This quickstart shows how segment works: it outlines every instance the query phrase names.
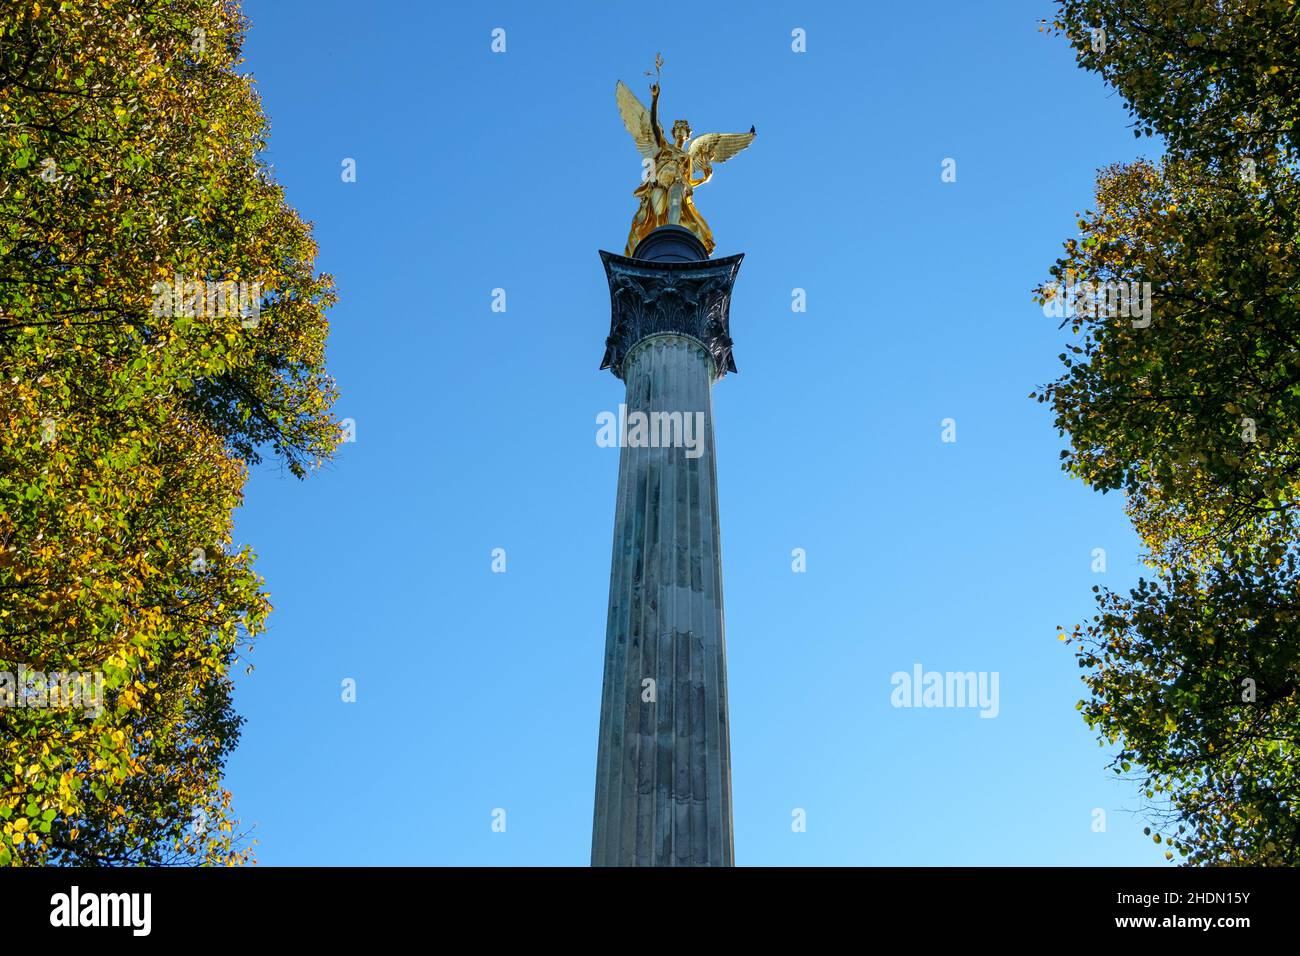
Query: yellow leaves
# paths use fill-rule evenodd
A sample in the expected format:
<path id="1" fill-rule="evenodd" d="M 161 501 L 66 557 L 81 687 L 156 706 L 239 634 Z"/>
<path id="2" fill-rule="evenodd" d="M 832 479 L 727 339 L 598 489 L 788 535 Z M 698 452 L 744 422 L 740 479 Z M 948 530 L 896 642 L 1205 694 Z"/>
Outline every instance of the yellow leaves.
<path id="1" fill-rule="evenodd" d="M 20 182 L 0 197 L 0 217 L 20 241 L 67 263 L 95 263 L 95 279 L 0 250 L 12 280 L 0 287 L 0 313 L 24 331 L 0 351 L 0 434 L 34 437 L 25 452 L 0 451 L 0 475 L 38 489 L 29 500 L 0 499 L 0 632 L 19 637 L 24 656 L 75 655 L 81 666 L 103 671 L 109 705 L 101 716 L 19 713 L 20 733 L 43 721 L 38 734 L 0 741 L 0 766 L 16 778 L 0 792 L 0 811 L 20 812 L 34 795 L 68 819 L 82 819 L 81 840 L 114 829 L 213 800 L 225 741 L 188 740 L 205 721 L 188 722 L 189 687 L 205 686 L 228 669 L 225 651 L 244 630 L 259 631 L 268 609 L 247 558 L 231 560 L 199 580 L 189 571 L 190 549 L 225 537 L 248 470 L 206 420 L 187 414 L 184 394 L 205 371 L 191 359 L 201 343 L 216 348 L 222 366 L 235 366 L 311 437 L 303 459 L 316 454 L 329 401 L 318 389 L 323 344 L 329 283 L 315 276 L 310 235 L 276 189 L 234 180 L 223 169 L 256 162 L 250 146 L 264 119 L 250 90 L 227 67 L 241 31 L 204 0 L 177 0 L 176 14 L 224 37 L 194 76 L 174 54 L 186 39 L 154 45 L 127 18 L 128 2 L 58 5 L 23 5 L 42 22 L 36 40 L 19 35 L 13 63 L 31 62 L 29 90 L 79 85 L 94 93 L 80 113 L 49 109 L 48 97 L 10 85 L 0 91 L 0 127 L 20 129 L 26 113 L 64 116 L 73 129 L 93 123 L 77 181 L 97 188 L 71 191 L 55 206 Z M 214 330 L 157 327 L 147 346 L 109 324 L 86 325 L 62 312 L 67 301 L 87 311 L 146 306 L 154 279 L 224 267 L 238 261 L 233 277 L 267 277 L 296 295 L 278 316 L 285 333 L 275 340 Z M 39 423 L 47 415 L 59 421 L 56 447 L 38 446 Z M 233 240 L 213 229 L 242 207 L 249 215 Z M 303 386 L 275 379 L 280 361 L 311 373 Z M 67 56 L 45 57 L 42 45 L 47 38 Z M 227 840 L 211 854 L 223 862 L 233 856 Z M 193 137 L 200 116 L 213 136 Z M 108 411 L 124 427 L 102 428 Z M 203 716 L 215 717 L 226 704 L 217 701 Z M 93 19 L 93 36 L 80 27 Z"/>

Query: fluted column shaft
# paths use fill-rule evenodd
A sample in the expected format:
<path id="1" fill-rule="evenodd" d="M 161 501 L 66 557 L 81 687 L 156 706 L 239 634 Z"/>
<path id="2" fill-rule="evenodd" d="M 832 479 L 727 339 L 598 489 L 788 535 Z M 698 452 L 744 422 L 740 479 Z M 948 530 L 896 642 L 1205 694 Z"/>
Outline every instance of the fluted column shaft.
<path id="1" fill-rule="evenodd" d="M 632 427 L 620 453 L 600 725 L 592 855 L 592 865 L 733 865 L 730 758 L 720 546 L 711 395 L 716 366 L 708 348 L 691 336 L 661 331 L 638 341 L 622 359 L 627 421 L 634 424 L 636 413 L 680 413 L 684 437 L 693 433 L 697 446 L 651 447 L 637 441 Z M 656 426 L 647 438 L 660 439 L 664 431 Z"/>

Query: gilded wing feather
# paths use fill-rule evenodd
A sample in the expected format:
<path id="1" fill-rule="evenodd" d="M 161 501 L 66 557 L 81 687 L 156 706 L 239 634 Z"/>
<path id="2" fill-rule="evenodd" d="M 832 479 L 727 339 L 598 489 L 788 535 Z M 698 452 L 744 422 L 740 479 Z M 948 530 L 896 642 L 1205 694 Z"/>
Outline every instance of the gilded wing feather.
<path id="1" fill-rule="evenodd" d="M 642 158 L 653 158 L 658 150 L 651 122 L 650 113 L 625 84 L 620 79 L 616 86 L 616 98 L 618 107 L 625 126 L 632 137 Z"/>
<path id="2" fill-rule="evenodd" d="M 693 139 L 688 149 L 692 160 L 697 164 L 708 165 L 714 162 L 724 162 L 748 147 L 757 134 L 752 129 L 750 132 L 737 134 L 711 133 L 703 134 Z"/>

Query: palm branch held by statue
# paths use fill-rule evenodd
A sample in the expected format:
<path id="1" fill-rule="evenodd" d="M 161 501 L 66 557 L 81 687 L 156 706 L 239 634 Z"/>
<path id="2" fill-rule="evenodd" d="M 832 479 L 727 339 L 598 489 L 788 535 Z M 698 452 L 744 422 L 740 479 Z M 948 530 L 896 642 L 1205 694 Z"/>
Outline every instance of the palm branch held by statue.
<path id="1" fill-rule="evenodd" d="M 711 230 L 696 208 L 693 199 L 693 189 L 711 181 L 714 163 L 724 162 L 746 148 L 756 136 L 754 127 L 747 133 L 706 133 L 692 140 L 690 124 L 682 118 L 673 123 L 671 140 L 665 136 L 658 117 L 659 83 L 651 83 L 652 106 L 648 111 L 621 79 L 616 85 L 616 99 L 622 119 L 643 159 L 648 161 L 646 178 L 633 194 L 640 202 L 629 233 L 625 254 L 631 256 L 638 243 L 653 230 L 667 224 L 680 225 L 695 234 L 710 255 L 715 246 Z"/>

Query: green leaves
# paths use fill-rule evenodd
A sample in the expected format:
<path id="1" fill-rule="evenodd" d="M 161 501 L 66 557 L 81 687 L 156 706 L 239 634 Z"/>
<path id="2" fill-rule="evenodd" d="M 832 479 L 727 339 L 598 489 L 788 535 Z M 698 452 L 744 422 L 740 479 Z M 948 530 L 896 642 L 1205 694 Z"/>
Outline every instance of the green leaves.
<path id="1" fill-rule="evenodd" d="M 300 476 L 333 452 L 340 434 L 329 410 L 335 394 L 323 364 L 331 280 L 315 273 L 311 233 L 267 178 L 257 155 L 266 123 L 249 79 L 236 73 L 243 23 L 234 4 L 173 0 L 141 15 L 120 4 L 70 4 L 57 15 L 24 10 L 0 23 L 0 69 L 11 81 L 0 90 L 0 357 L 0 671 L 28 666 L 102 674 L 104 701 L 99 712 L 63 707 L 0 709 L 0 863 L 240 862 L 244 859 L 221 780 L 224 761 L 238 740 L 241 720 L 231 707 L 229 673 L 238 651 L 262 632 L 270 606 L 248 551 L 226 553 L 248 466 L 269 451 Z M 154 285 L 158 283 L 258 283 L 264 292 L 260 325 L 247 330 L 236 313 L 155 314 Z M 208 36 L 200 65 L 190 47 L 195 27 Z M 206 556 L 202 575 L 190 570 L 196 549 Z M 191 825 L 200 810 L 209 823 L 198 832 Z"/>
<path id="2" fill-rule="evenodd" d="M 1083 716 L 1102 741 L 1120 744 L 1115 773 L 1142 767 L 1154 841 L 1190 864 L 1300 864 L 1294 833 L 1300 830 L 1300 663 L 1295 636 L 1300 593 L 1296 504 L 1300 499 L 1300 182 L 1295 121 L 1300 105 L 1300 21 L 1290 3 L 1254 4 L 1249 17 L 1205 0 L 1139 0 L 1121 5 L 1105 0 L 1062 0 L 1056 27 L 1070 32 L 1081 65 L 1098 72 L 1123 95 L 1134 118 L 1135 136 L 1160 132 L 1168 140 L 1165 158 L 1109 167 L 1099 174 L 1094 207 L 1051 270 L 1052 282 L 1144 280 L 1154 289 L 1153 321 L 1144 328 L 1107 316 L 1076 315 L 1069 325 L 1078 342 L 1059 379 L 1039 391 L 1070 441 L 1063 467 L 1099 491 L 1122 489 L 1155 576 L 1123 594 L 1097 591 L 1098 613 L 1075 646 L 1086 687 Z M 1088 49 L 1090 29 L 1101 23 L 1107 32 L 1107 52 L 1099 58 Z"/>
<path id="3" fill-rule="evenodd" d="M 1107 83 L 1121 93 L 1137 127 L 1134 135 L 1161 133 L 1172 153 L 1185 154 L 1213 167 L 1225 160 L 1234 168 L 1240 157 L 1276 147 L 1282 149 L 1284 162 L 1294 163 L 1300 144 L 1300 130 L 1295 123 L 1300 113 L 1300 19 L 1291 0 L 1265 0 L 1241 9 L 1233 5 L 1194 0 L 1059 0 L 1055 28 L 1070 35 L 1080 65 L 1099 73 Z M 1093 27 L 1105 29 L 1106 53 L 1099 57 L 1091 50 Z"/>

